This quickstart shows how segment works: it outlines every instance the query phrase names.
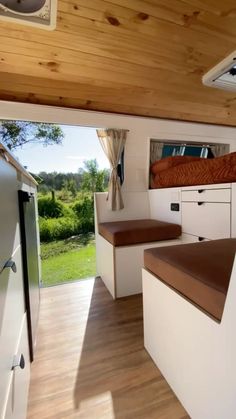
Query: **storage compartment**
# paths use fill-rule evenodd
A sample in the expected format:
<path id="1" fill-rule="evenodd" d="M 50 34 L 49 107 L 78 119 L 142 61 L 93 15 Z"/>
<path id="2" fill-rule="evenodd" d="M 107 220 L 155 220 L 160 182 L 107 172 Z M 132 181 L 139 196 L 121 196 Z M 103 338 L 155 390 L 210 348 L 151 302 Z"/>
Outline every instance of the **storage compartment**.
<path id="1" fill-rule="evenodd" d="M 1 318 L 0 339 L 1 343 L 0 348 L 0 413 L 3 406 L 4 397 L 6 393 L 7 384 L 11 373 L 12 362 L 17 346 L 22 319 L 25 309 L 23 289 L 22 269 L 21 260 L 21 249 L 20 246 L 10 260 L 15 261 L 16 271 L 15 273 L 10 267 L 5 268 L 0 275 L 0 282 L 5 291 L 3 295 L 1 292 Z"/>
<path id="2" fill-rule="evenodd" d="M 230 237 L 230 203 L 190 202 L 182 202 L 182 228 L 183 232 L 194 235 L 200 237 L 211 239 L 215 239 L 226 238 Z"/>
<path id="3" fill-rule="evenodd" d="M 3 419 L 25 419 L 27 411 L 27 402 L 29 385 L 30 375 L 30 363 L 29 359 L 28 338 L 27 328 L 26 315 L 24 315 L 21 328 L 17 348 L 11 360 L 15 359 L 16 363 L 20 362 L 21 365 L 15 366 L 13 370 L 11 370 L 9 383 L 8 387 L 8 391 L 5 402 L 3 412 Z"/>
<path id="4" fill-rule="evenodd" d="M 231 189 L 197 189 L 195 190 L 182 190 L 182 202 L 229 202 L 230 204 L 231 196 Z"/>

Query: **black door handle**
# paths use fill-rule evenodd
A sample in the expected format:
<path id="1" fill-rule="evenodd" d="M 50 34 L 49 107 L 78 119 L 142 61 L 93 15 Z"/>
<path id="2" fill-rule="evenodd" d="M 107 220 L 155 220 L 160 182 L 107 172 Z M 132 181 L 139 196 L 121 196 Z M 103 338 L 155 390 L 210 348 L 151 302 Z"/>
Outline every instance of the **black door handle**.
<path id="1" fill-rule="evenodd" d="M 16 263 L 15 263 L 13 259 L 9 259 L 5 264 L 3 268 L 3 269 L 10 268 L 11 268 L 14 273 L 18 272 L 17 271 Z"/>
<path id="2" fill-rule="evenodd" d="M 199 242 L 204 241 L 205 238 L 203 237 L 198 237 L 198 240 Z"/>
<path id="3" fill-rule="evenodd" d="M 21 367 L 19 368 L 24 369 L 25 367 L 25 360 L 23 354 L 19 355 L 21 356 L 18 355 L 14 356 L 13 361 L 12 370 L 13 370 L 18 367 Z"/>
<path id="4" fill-rule="evenodd" d="M 200 206 L 204 204 L 204 202 L 199 202 L 197 203 L 199 207 Z"/>

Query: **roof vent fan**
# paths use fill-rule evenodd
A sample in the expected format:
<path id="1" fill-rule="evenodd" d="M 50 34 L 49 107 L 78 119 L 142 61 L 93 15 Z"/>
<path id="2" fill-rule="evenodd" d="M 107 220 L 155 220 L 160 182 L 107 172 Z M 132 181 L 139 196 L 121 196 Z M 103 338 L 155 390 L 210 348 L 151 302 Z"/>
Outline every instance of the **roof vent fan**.
<path id="1" fill-rule="evenodd" d="M 227 57 L 210 70 L 203 76 L 202 81 L 204 85 L 231 91 L 236 91 L 236 51 L 235 51 Z"/>
<path id="2" fill-rule="evenodd" d="M 57 0 L 0 0 L 0 20 L 18 23 L 42 28 L 52 30 L 56 28 L 56 20 L 57 4 Z"/>

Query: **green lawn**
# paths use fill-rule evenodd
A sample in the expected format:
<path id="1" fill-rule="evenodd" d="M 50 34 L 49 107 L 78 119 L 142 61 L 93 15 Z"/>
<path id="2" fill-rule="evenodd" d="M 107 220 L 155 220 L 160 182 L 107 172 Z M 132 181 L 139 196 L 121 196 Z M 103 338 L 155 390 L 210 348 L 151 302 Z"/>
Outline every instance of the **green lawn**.
<path id="1" fill-rule="evenodd" d="M 48 286 L 85 278 L 91 277 L 96 275 L 95 250 L 94 236 L 92 235 L 86 237 L 82 236 L 73 238 L 68 240 L 52 242 L 53 243 L 46 243 L 41 245 L 42 265 L 42 276 L 43 286 Z"/>

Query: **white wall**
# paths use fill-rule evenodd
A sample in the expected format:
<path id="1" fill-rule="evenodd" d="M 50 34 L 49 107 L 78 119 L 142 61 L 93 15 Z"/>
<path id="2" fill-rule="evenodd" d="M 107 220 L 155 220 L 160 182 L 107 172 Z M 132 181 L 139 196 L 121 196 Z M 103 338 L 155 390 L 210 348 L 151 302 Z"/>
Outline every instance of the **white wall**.
<path id="1" fill-rule="evenodd" d="M 149 146 L 150 138 L 178 140 L 184 141 L 215 142 L 230 144 L 230 151 L 236 151 L 236 128 L 196 123 L 185 122 L 152 118 L 148 118 L 79 110 L 52 107 L 46 106 L 15 103 L 0 101 L 0 119 L 15 119 L 50 122 L 73 125 L 87 126 L 92 127 L 106 127 L 123 128 L 129 130 L 127 142 L 125 150 L 125 181 L 122 188 L 127 191 L 142 191 L 148 189 L 148 178 Z M 48 149 L 49 154 L 51 149 Z"/>

